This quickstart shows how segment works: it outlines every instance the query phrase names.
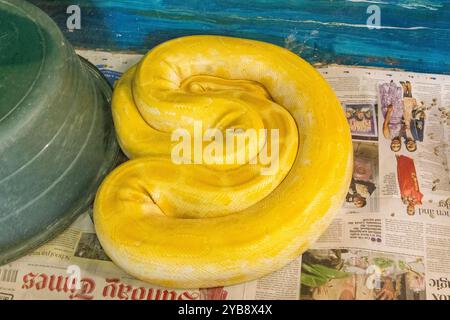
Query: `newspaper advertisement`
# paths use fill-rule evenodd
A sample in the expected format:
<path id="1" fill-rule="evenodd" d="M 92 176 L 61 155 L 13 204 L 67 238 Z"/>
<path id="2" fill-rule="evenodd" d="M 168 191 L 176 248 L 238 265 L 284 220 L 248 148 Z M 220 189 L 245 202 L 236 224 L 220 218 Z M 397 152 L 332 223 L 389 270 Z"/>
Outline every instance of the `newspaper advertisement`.
<path id="1" fill-rule="evenodd" d="M 0 268 L 0 299 L 143 300 L 177 300 L 298 299 L 319 300 L 323 299 L 372 300 L 450 300 L 450 176 L 448 163 L 450 159 L 449 137 L 450 121 L 450 76 L 412 73 L 397 71 L 339 66 L 327 66 L 318 70 L 333 88 L 341 103 L 352 132 L 354 155 L 353 177 L 343 206 L 328 229 L 311 248 L 284 268 L 261 279 L 233 286 L 207 289 L 172 289 L 159 287 L 137 280 L 117 267 L 104 252 L 96 236 L 91 209 L 82 215 L 62 234 L 33 252 Z M 81 50 L 77 52 L 96 65 L 113 85 L 123 72 L 139 61 L 142 55 Z"/>

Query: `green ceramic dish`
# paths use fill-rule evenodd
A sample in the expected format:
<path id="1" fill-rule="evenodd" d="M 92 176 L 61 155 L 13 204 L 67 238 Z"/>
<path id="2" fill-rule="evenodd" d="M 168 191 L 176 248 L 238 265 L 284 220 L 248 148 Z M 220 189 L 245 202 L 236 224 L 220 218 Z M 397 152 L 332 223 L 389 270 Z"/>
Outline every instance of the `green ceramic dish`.
<path id="1" fill-rule="evenodd" d="M 0 266 L 30 251 L 59 233 L 89 206 L 102 179 L 115 165 L 119 150 L 115 137 L 110 110 L 111 87 L 96 68 L 77 56 L 56 25 L 45 13 L 25 1 L 13 0 L 0 0 Z"/>

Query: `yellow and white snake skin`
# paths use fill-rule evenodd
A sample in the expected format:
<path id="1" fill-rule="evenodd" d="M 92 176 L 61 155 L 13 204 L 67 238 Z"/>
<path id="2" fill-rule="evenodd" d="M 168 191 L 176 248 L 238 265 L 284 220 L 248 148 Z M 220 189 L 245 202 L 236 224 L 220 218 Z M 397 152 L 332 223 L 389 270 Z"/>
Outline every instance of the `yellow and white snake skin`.
<path id="1" fill-rule="evenodd" d="M 325 229 L 343 202 L 352 173 L 352 148 L 350 132 L 340 104 L 329 86 L 315 69 L 293 53 L 277 46 L 257 41 L 217 36 L 190 36 L 169 41 L 154 48 L 135 66 L 125 73 L 116 85 L 112 105 L 115 126 L 120 145 L 130 160 L 113 171 L 102 184 L 95 199 L 94 218 L 98 237 L 107 254 L 118 266 L 139 279 L 167 287 L 190 288 L 224 286 L 255 279 L 281 268 L 304 251 Z M 230 149 L 226 156 L 245 156 L 246 164 L 221 164 L 216 154 L 197 164 L 175 164 L 171 155 L 177 142 L 171 140 L 173 132 L 182 127 L 194 135 L 195 122 L 201 122 L 203 132 L 213 127 L 224 133 L 226 129 L 278 129 L 279 156 L 276 171 L 271 174 L 261 174 L 272 164 L 251 162 L 261 151 L 261 145 L 247 145 Z M 271 145 L 271 135 L 267 134 L 264 145 Z M 211 144 L 210 140 L 203 143 L 204 148 Z M 187 158 L 194 160 L 194 152 Z"/>

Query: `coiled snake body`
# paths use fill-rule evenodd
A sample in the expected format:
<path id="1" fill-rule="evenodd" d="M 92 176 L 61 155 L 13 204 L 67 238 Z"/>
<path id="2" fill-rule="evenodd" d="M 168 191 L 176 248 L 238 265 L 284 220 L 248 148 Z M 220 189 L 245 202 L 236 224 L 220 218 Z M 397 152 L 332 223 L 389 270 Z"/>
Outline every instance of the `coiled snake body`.
<path id="1" fill-rule="evenodd" d="M 352 150 L 349 129 L 341 107 L 330 87 L 311 66 L 289 51 L 273 45 L 256 41 L 218 36 L 190 36 L 169 41 L 151 50 L 139 63 L 124 74 L 116 86 L 113 98 L 113 115 L 120 146 L 131 160 L 120 166 L 107 177 L 98 191 L 94 208 L 95 225 L 101 245 L 115 263 L 137 278 L 163 286 L 189 288 L 222 286 L 255 279 L 282 267 L 301 253 L 323 232 L 342 203 L 351 178 L 352 164 Z M 251 128 L 268 134 L 262 136 L 263 143 L 237 146 L 218 152 L 205 153 L 201 163 L 196 160 L 196 145 L 192 145 L 192 153 L 184 155 L 184 165 L 173 162 L 173 133 L 182 127 L 195 137 L 195 125 L 200 121 L 203 138 L 210 128 L 222 133 L 229 129 L 245 131 Z M 276 151 L 278 158 L 270 157 L 271 162 L 252 161 L 264 150 L 271 157 Z M 223 161 L 227 156 L 245 159 L 245 163 L 234 164 Z M 211 133 L 201 147 L 208 148 L 218 136 Z M 278 149 L 266 148 L 277 142 Z M 271 174 L 263 174 L 264 170 L 274 169 Z M 268 133 L 277 130 L 275 138 Z"/>

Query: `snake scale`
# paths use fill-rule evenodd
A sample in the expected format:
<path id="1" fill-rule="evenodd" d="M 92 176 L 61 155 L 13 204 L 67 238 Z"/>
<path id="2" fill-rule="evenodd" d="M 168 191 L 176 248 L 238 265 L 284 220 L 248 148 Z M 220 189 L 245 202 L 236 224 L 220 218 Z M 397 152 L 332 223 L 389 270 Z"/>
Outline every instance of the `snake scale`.
<path id="1" fill-rule="evenodd" d="M 252 40 L 218 36 L 189 36 L 168 41 L 152 49 L 139 63 L 128 70 L 116 84 L 112 104 L 114 121 L 118 139 L 124 153 L 131 159 L 114 170 L 104 181 L 97 193 L 94 208 L 95 227 L 102 246 L 113 261 L 130 274 L 142 280 L 162 286 L 184 288 L 214 287 L 234 284 L 255 279 L 281 268 L 308 248 L 326 228 L 341 205 L 350 181 L 352 169 L 352 147 L 350 131 L 341 107 L 333 91 L 317 71 L 294 53 L 274 45 Z M 174 163 L 173 152 L 178 142 L 172 134 L 181 128 L 194 136 L 201 130 L 203 151 L 209 146 L 214 152 L 203 152 L 202 162 L 196 161 L 198 144 L 191 142 L 193 152 L 183 152 L 183 163 Z M 247 144 L 224 149 L 215 149 L 211 146 L 229 129 L 244 135 L 250 128 L 264 133 L 258 143 L 246 136 Z M 263 150 L 271 161 L 254 161 Z M 245 159 L 243 164 L 224 161 L 225 157 Z M 276 129 L 277 135 L 268 134 Z M 268 148 L 276 143 L 277 148 Z"/>

